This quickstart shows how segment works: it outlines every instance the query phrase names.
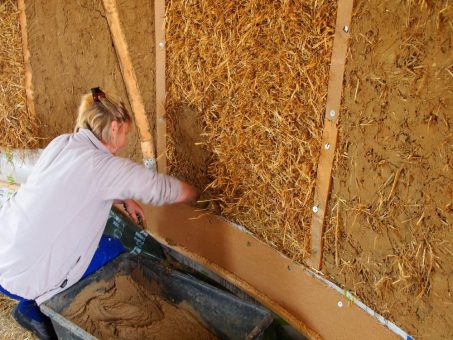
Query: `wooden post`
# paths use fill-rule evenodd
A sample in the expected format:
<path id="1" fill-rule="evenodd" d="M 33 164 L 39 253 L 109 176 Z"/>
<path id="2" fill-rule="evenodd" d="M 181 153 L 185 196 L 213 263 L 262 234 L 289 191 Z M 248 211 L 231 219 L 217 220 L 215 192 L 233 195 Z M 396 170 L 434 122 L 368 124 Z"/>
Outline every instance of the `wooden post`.
<path id="1" fill-rule="evenodd" d="M 155 18 L 155 69 L 156 105 L 156 136 L 157 160 L 159 172 L 166 173 L 167 171 L 166 146 L 166 113 L 165 109 L 166 91 L 166 66 L 165 33 L 165 0 L 156 0 L 154 4 Z"/>
<path id="2" fill-rule="evenodd" d="M 139 88 L 137 79 L 133 65 L 130 57 L 126 38 L 120 22 L 116 0 L 103 0 L 106 15 L 114 44 L 119 62 L 123 78 L 132 110 L 134 114 L 136 123 L 140 133 L 141 145 L 145 166 L 151 169 L 155 170 L 156 166 L 155 147 L 148 119 L 147 118 L 143 99 Z"/>
<path id="3" fill-rule="evenodd" d="M 318 164 L 314 201 L 312 209 L 311 234 L 311 256 L 308 262 L 310 266 L 318 270 L 322 267 L 323 235 L 324 222 L 327 206 L 331 183 L 331 178 L 333 162 L 336 148 L 337 136 L 337 124 L 339 119 L 345 64 L 350 33 L 350 27 L 353 5 L 353 0 L 338 0 L 338 6 L 334 42 L 331 60 L 330 71 L 324 126 L 320 156 Z"/>
<path id="4" fill-rule="evenodd" d="M 25 0 L 18 0 L 19 18 L 21 30 L 22 48 L 23 48 L 25 79 L 24 79 L 26 95 L 26 101 L 28 113 L 32 116 L 36 116 L 36 114 L 33 95 L 34 96 L 32 80 L 32 71 L 30 61 L 30 54 L 28 46 L 28 39 L 27 24 L 25 8 Z"/>

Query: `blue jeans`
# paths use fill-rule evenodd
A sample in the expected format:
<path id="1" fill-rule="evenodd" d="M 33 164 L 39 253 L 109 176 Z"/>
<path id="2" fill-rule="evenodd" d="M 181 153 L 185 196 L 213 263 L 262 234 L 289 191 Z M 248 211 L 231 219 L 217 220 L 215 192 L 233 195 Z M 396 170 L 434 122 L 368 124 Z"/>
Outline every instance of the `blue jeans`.
<path id="1" fill-rule="evenodd" d="M 94 272 L 124 252 L 124 248 L 122 244 L 118 239 L 103 235 L 100 241 L 97 249 L 87 269 L 83 275 L 82 279 Z M 17 308 L 24 314 L 38 321 L 42 321 L 45 316 L 40 311 L 34 300 L 28 300 L 9 292 L 0 286 L 0 293 L 1 293 L 11 298 L 19 301 Z"/>

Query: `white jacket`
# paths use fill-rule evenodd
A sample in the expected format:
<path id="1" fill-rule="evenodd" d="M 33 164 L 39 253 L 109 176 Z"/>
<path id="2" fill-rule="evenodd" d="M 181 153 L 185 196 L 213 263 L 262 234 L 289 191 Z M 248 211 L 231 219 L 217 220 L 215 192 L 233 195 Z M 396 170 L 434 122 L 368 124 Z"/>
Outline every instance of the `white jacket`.
<path id="1" fill-rule="evenodd" d="M 79 281 L 91 261 L 102 234 L 114 199 L 127 199 L 131 198 L 155 205 L 174 203 L 180 192 L 180 182 L 175 178 L 153 172 L 129 160 L 113 156 L 107 149 L 89 130 L 81 129 L 78 133 L 59 136 L 53 140 L 43 152 L 26 183 L 22 185 L 18 192 L 0 208 L 0 285 L 9 292 L 25 298 L 35 300 L 39 304 Z"/>

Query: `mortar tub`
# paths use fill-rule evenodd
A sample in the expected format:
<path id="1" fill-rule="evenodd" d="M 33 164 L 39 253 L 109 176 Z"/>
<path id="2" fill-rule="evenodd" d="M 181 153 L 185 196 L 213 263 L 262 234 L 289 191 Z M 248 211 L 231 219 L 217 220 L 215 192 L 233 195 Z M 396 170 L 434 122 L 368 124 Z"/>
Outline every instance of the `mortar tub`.
<path id="1" fill-rule="evenodd" d="M 274 318 L 269 311 L 260 306 L 241 300 L 233 295 L 212 286 L 189 275 L 167 267 L 159 261 L 151 259 L 144 259 L 135 255 L 126 253 L 120 256 L 88 277 L 43 303 L 40 307 L 43 313 L 51 319 L 59 339 L 96 339 L 95 337 L 64 317 L 61 313 L 71 304 L 74 299 L 83 289 L 100 281 L 108 281 L 113 280 L 115 276 L 122 274 L 130 274 L 136 269 L 142 270 L 145 280 L 154 281 L 161 287 L 159 295 L 166 301 L 176 305 L 184 302 L 196 313 L 195 317 L 213 333 L 221 339 L 256 339 L 261 337 Z"/>

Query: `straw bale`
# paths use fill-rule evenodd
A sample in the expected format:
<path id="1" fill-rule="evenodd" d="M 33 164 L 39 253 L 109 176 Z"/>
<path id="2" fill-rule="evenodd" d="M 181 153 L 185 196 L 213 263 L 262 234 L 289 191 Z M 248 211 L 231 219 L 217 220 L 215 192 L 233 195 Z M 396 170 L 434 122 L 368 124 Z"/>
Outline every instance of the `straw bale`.
<path id="1" fill-rule="evenodd" d="M 12 0 L 0 1 L 0 146 L 16 148 L 32 148 L 37 146 L 37 124 L 36 120 L 27 113 L 25 96 L 24 81 L 23 55 L 21 41 L 20 28 L 18 16 L 17 2 Z"/>
<path id="2" fill-rule="evenodd" d="M 318 160 L 335 20 L 336 1 L 227 1 L 221 5 L 216 1 L 176 1 L 167 2 L 166 17 L 168 90 L 167 111 L 170 119 L 168 156 L 171 172 L 193 182 L 199 182 L 190 158 L 185 159 L 175 151 L 180 141 L 175 133 L 183 110 L 193 110 L 194 114 L 193 124 L 202 127 L 202 133 L 194 148 L 201 148 L 210 154 L 206 175 L 208 179 L 205 191 L 212 199 L 210 207 L 229 219 L 244 225 L 258 236 L 296 260 L 301 261 L 308 256 L 310 237 L 310 209 Z"/>

